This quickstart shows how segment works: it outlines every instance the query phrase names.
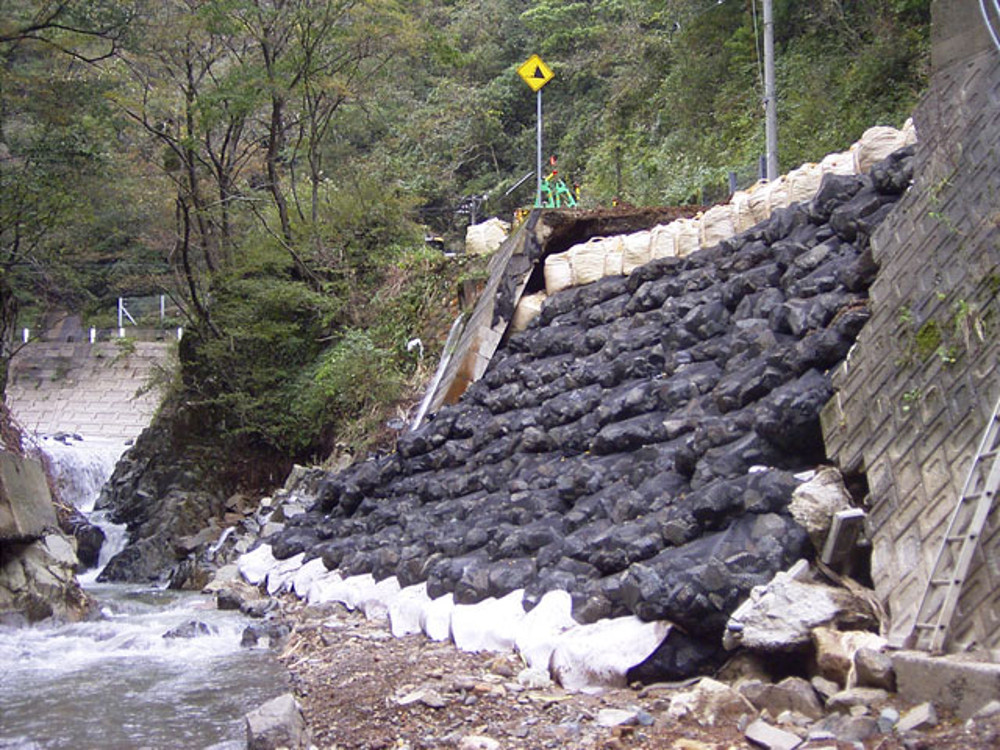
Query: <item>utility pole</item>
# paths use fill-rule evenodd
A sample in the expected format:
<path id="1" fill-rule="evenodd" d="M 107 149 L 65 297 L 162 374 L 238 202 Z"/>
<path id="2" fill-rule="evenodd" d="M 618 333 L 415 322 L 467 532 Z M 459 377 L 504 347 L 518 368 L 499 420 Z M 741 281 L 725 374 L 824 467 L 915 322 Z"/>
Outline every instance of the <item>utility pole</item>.
<path id="1" fill-rule="evenodd" d="M 766 179 L 775 180 L 779 174 L 777 150 L 777 101 L 775 87 L 773 13 L 772 0 L 763 0 L 764 32 L 764 85 L 766 156 Z"/>

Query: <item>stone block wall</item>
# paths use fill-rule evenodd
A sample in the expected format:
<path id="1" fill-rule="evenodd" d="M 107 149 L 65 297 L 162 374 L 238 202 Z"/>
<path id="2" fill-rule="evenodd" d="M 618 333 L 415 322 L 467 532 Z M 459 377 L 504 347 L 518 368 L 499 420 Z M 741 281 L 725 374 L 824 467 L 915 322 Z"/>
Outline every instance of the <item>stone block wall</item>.
<path id="1" fill-rule="evenodd" d="M 82 343 L 38 342 L 25 345 L 12 360 L 6 399 L 16 419 L 30 433 L 50 435 L 59 432 L 77 433 L 85 437 L 135 438 L 149 423 L 162 398 L 161 385 L 176 359 L 176 345 L 168 343 L 129 341 L 128 345 L 114 342 Z"/>
<path id="2" fill-rule="evenodd" d="M 915 184 L 872 238 L 873 256 L 881 270 L 870 291 L 872 315 L 850 356 L 833 377 L 836 394 L 822 414 L 827 454 L 848 470 L 866 473 L 870 491 L 870 532 L 873 542 L 873 578 L 892 618 L 890 639 L 900 645 L 912 628 L 928 574 L 1000 390 L 1000 158 L 1000 52 L 990 45 L 970 0 L 962 0 L 943 14 L 941 3 L 935 3 L 935 70 L 929 91 L 914 116 L 919 138 Z M 1000 508 L 993 508 L 951 628 L 950 649 L 973 647 L 1000 656 Z M 958 25 L 954 13 L 966 19 Z"/>

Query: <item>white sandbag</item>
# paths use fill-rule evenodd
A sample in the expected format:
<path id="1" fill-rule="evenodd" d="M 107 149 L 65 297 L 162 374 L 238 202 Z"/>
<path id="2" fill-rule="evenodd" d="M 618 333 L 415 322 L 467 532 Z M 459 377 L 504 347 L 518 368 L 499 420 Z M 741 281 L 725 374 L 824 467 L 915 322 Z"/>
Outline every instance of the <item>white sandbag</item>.
<path id="1" fill-rule="evenodd" d="M 533 319 L 540 313 L 543 304 L 548 295 L 542 291 L 534 294 L 522 296 L 514 313 L 511 325 L 513 331 L 517 332 L 525 330 Z"/>
<path id="2" fill-rule="evenodd" d="M 902 128 L 903 136 L 904 146 L 912 145 L 918 142 L 918 135 L 914 121 L 913 121 L 912 117 L 907 119 Z"/>
<path id="3" fill-rule="evenodd" d="M 855 165 L 853 152 L 848 151 L 846 152 L 837 152 L 826 155 L 820 162 L 820 167 L 823 174 L 828 174 L 847 175 L 854 174 Z"/>
<path id="4" fill-rule="evenodd" d="M 685 257 L 699 249 L 699 224 L 697 220 L 689 218 L 682 218 L 672 223 L 676 226 L 676 257 Z"/>
<path id="5" fill-rule="evenodd" d="M 595 237 L 586 242 L 573 246 L 568 252 L 571 259 L 573 271 L 573 278 L 576 285 L 583 285 L 597 281 L 605 275 L 605 256 L 609 247 L 608 238 Z"/>
<path id="6" fill-rule="evenodd" d="M 867 173 L 874 164 L 905 145 L 906 136 L 902 131 L 886 126 L 874 126 L 865 131 L 857 143 L 854 152 L 856 173 L 861 174 Z"/>
<path id="7" fill-rule="evenodd" d="M 770 217 L 769 206 L 769 194 L 771 187 L 771 183 L 766 180 L 760 180 L 747 190 L 747 206 L 755 224 L 766 220 Z"/>
<path id="8" fill-rule="evenodd" d="M 735 233 L 732 207 L 729 203 L 714 206 L 704 213 L 699 223 L 699 240 L 701 247 L 711 247 L 723 240 L 731 238 Z"/>
<path id="9" fill-rule="evenodd" d="M 616 236 L 607 239 L 604 246 L 605 250 L 604 276 L 619 276 L 623 274 L 623 263 L 625 248 L 624 236 Z"/>
<path id="10" fill-rule="evenodd" d="M 675 257 L 677 253 L 677 233 L 678 229 L 675 225 L 676 221 L 669 224 L 663 225 L 658 225 L 651 231 L 650 244 L 650 254 L 651 260 L 669 257 Z"/>
<path id="11" fill-rule="evenodd" d="M 646 230 L 624 236 L 624 251 L 622 261 L 622 274 L 629 275 L 635 269 L 644 265 L 651 260 L 651 243 L 652 231 Z"/>
<path id="12" fill-rule="evenodd" d="M 466 253 L 470 255 L 486 255 L 492 253 L 503 244 L 509 232 L 510 224 L 498 218 L 494 217 L 482 223 L 469 226 L 466 233 Z"/>
<path id="13" fill-rule="evenodd" d="M 549 255 L 545 258 L 543 271 L 545 280 L 546 293 L 550 296 L 564 289 L 575 286 L 572 261 L 568 252 Z"/>
<path id="14" fill-rule="evenodd" d="M 790 196 L 788 179 L 786 175 L 781 175 L 776 179 L 771 181 L 768 186 L 767 195 L 767 207 L 768 217 L 775 209 L 786 207 L 792 202 Z"/>
<path id="15" fill-rule="evenodd" d="M 750 194 L 749 190 L 739 190 L 734 193 L 730 201 L 732 207 L 734 228 L 736 233 L 744 232 L 754 226 L 759 221 L 755 218 L 750 206 Z"/>
<path id="16" fill-rule="evenodd" d="M 790 202 L 805 202 L 812 199 L 819 187 L 823 175 L 823 171 L 819 164 L 807 163 L 791 171 L 787 176 Z"/>

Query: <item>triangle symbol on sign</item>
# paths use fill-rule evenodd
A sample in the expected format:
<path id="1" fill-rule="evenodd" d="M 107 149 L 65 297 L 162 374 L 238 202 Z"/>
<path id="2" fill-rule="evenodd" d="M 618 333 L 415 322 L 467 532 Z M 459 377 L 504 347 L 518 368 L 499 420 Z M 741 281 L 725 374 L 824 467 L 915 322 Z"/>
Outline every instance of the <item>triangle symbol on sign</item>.
<path id="1" fill-rule="evenodd" d="M 536 69 L 532 77 L 538 79 L 543 79 L 546 77 L 542 70 L 540 66 L 536 66 Z"/>

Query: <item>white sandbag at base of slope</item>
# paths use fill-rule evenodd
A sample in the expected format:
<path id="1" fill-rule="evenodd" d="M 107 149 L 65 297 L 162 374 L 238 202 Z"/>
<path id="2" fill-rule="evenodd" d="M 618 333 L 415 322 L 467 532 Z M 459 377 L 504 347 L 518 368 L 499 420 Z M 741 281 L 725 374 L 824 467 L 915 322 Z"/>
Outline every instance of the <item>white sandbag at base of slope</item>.
<path id="1" fill-rule="evenodd" d="M 307 603 L 312 606 L 334 601 L 343 584 L 343 576 L 337 571 L 329 571 L 327 574 L 315 580 L 309 587 L 306 596 Z"/>
<path id="2" fill-rule="evenodd" d="M 303 551 L 294 556 L 280 561 L 268 572 L 266 582 L 267 593 L 272 596 L 285 590 L 290 587 L 296 574 L 302 566 L 305 554 Z"/>
<path id="3" fill-rule="evenodd" d="M 522 296 L 518 303 L 511 321 L 511 327 L 514 332 L 519 332 L 525 330 L 531 322 L 540 312 L 543 304 L 548 295 L 544 291 L 533 294 Z"/>
<path id="4" fill-rule="evenodd" d="M 605 688 L 626 687 L 628 670 L 641 663 L 657 649 L 669 633 L 671 625 L 665 622 L 644 622 L 634 615 L 600 621 L 590 625 L 578 625 L 562 634 L 550 660 L 550 669 L 554 677 L 565 689 L 584 692 L 598 692 Z"/>
<path id="5" fill-rule="evenodd" d="M 383 620 L 388 618 L 391 603 L 397 598 L 401 590 L 398 580 L 395 576 L 391 576 L 375 583 L 374 587 L 366 592 L 367 595 L 358 602 L 358 609 L 362 611 L 367 619 L 372 620 L 378 619 Z"/>
<path id="6" fill-rule="evenodd" d="M 579 624 L 572 618 L 572 597 L 567 591 L 553 590 L 544 594 L 534 608 L 525 615 L 515 641 L 516 648 L 529 668 L 544 670 L 547 675 L 551 654 L 558 644 L 561 634 Z"/>
<path id="7" fill-rule="evenodd" d="M 309 590 L 314 582 L 327 575 L 328 571 L 321 557 L 317 557 L 310 560 L 303 565 L 294 576 L 292 583 L 292 591 L 301 599 L 306 598 Z"/>
<path id="8" fill-rule="evenodd" d="M 520 624 L 526 618 L 523 606 L 524 590 L 516 590 L 499 599 L 488 598 L 475 604 L 464 605 L 460 604 L 455 606 L 451 615 L 451 637 L 457 648 L 467 652 L 505 652 L 513 649 Z"/>
<path id="9" fill-rule="evenodd" d="M 448 640 L 451 636 L 451 617 L 455 607 L 453 593 L 447 593 L 442 596 L 425 603 L 420 616 L 420 624 L 422 632 L 433 641 L 441 641 Z"/>
<path id="10" fill-rule="evenodd" d="M 387 605 L 391 634 L 396 637 L 418 634 L 422 631 L 421 622 L 424 609 L 431 600 L 427 592 L 427 586 L 426 581 L 415 585 L 402 588 L 397 595 Z"/>
<path id="11" fill-rule="evenodd" d="M 278 560 L 273 556 L 271 545 L 263 544 L 252 550 L 242 555 L 237 561 L 238 570 L 247 582 L 253 585 L 258 585 L 265 580 L 269 571 L 278 564 Z"/>

